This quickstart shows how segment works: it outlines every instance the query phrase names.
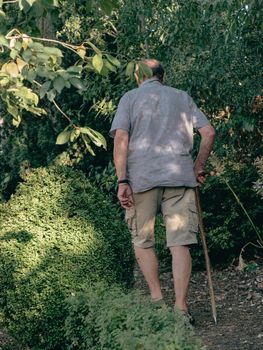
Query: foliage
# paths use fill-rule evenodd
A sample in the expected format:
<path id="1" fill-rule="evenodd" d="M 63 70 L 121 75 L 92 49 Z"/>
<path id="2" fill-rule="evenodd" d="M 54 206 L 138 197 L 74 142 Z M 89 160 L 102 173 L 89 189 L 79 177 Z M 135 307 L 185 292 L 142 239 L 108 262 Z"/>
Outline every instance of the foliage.
<path id="1" fill-rule="evenodd" d="M 262 154 L 260 115 L 262 111 L 261 73 L 262 69 L 262 44 L 260 40 L 262 17 L 260 0 L 206 1 L 193 0 L 185 1 L 142 0 L 128 1 L 63 1 L 58 4 L 51 1 L 34 1 L 32 6 L 17 12 L 14 5 L 6 4 L 2 7 L 5 13 L 5 27 L 2 31 L 5 35 L 13 28 L 17 28 L 22 35 L 27 34 L 33 42 L 44 46 L 43 52 L 33 54 L 41 68 L 48 66 L 53 78 L 35 76 L 40 85 L 51 83 L 47 92 L 56 91 L 55 102 L 71 121 L 61 119 L 61 115 L 52 101 L 45 96 L 39 99 L 39 106 L 32 107 L 45 109 L 48 115 L 32 119 L 26 110 L 18 128 L 12 126 L 4 108 L 0 107 L 4 119 L 1 126 L 0 160 L 1 166 L 0 181 L 4 199 L 8 198 L 20 180 L 19 173 L 25 164 L 39 166 L 49 164 L 59 152 L 67 153 L 68 164 L 82 169 L 104 190 L 115 198 L 116 185 L 112 171 L 112 142 L 107 135 L 118 102 L 122 94 L 135 85 L 131 79 L 137 61 L 143 57 L 154 57 L 164 62 L 167 84 L 187 91 L 207 115 L 216 129 L 215 154 L 228 166 L 224 176 L 238 195 L 258 228 L 261 199 L 251 189 L 258 180 L 254 161 Z M 251 226 L 230 191 L 218 176 L 208 179 L 203 191 L 202 201 L 209 247 L 214 261 L 230 261 L 238 255 L 240 247 L 249 240 L 255 241 Z M 89 133 L 82 133 L 80 128 L 98 130 L 107 140 L 107 150 L 96 148 L 96 157 L 91 157 L 86 148 L 92 147 L 92 141 L 86 146 L 81 136 L 89 138 Z M 79 67 L 79 73 L 75 77 L 80 79 L 85 89 L 63 87 L 59 93 L 62 84 L 61 75 L 66 74 L 69 67 Z M 63 56 L 43 62 L 37 57 L 45 52 L 46 47 L 57 48 Z M 8 42 L 1 59 L 3 64 L 18 63 L 11 56 L 11 39 L 5 38 Z M 41 89 L 20 74 L 25 86 L 38 96 Z M 60 131 L 59 143 L 68 140 L 64 145 L 52 147 Z M 26 63 L 30 69 L 37 71 L 35 63 L 30 61 Z M 20 48 L 17 53 L 23 60 L 24 49 Z M 201 250 L 193 254 L 200 260 Z M 42 5 L 42 11 L 36 11 L 36 6 Z M 23 35 L 16 40 L 23 44 Z M 210 164 L 209 171 L 216 170 Z M 56 41 L 41 41 L 46 38 Z M 44 17 L 40 24 L 39 16 Z M 193 153 L 195 157 L 197 147 Z"/>
<path id="2" fill-rule="evenodd" d="M 263 196 L 263 157 L 259 158 L 257 158 L 254 163 L 256 166 L 258 171 L 258 175 L 259 177 L 254 183 L 253 187 L 257 194 L 259 194 L 262 198 Z"/>
<path id="3" fill-rule="evenodd" d="M 124 224 L 121 224 L 117 212 L 111 202 L 94 187 L 89 182 L 83 173 L 72 170 L 66 167 L 56 165 L 48 168 L 40 168 L 35 171 L 25 170 L 23 176 L 25 182 L 19 186 L 18 190 L 6 204 L 1 205 L 0 222 L 0 272 L 1 296 L 0 301 L 8 330 L 22 343 L 36 349 L 62 349 L 64 340 L 63 329 L 63 323 L 66 315 L 65 300 L 71 294 L 82 289 L 83 284 L 104 279 L 110 283 L 119 283 L 125 286 L 130 286 L 133 279 L 133 256 L 129 233 Z"/>
<path id="4" fill-rule="evenodd" d="M 74 349 L 78 350 L 85 349 L 93 350 L 97 349 L 132 350 L 136 349 L 149 350 L 153 349 L 160 350 L 174 350 L 176 349 L 185 350 L 204 349 L 198 340 L 193 341 L 193 333 L 191 329 L 185 325 L 185 319 L 179 312 L 175 313 L 169 308 L 165 306 L 154 305 L 148 298 L 142 296 L 137 290 L 126 294 L 117 287 L 113 286 L 109 288 L 102 284 L 95 284 L 94 286 L 88 287 L 85 291 L 70 298 L 69 303 L 69 315 L 66 320 L 66 336 L 69 343 L 69 349 Z"/>
<path id="5" fill-rule="evenodd" d="M 107 75 L 109 71 L 115 71 L 120 64 L 116 58 L 108 54 L 104 55 L 92 42 L 88 40 L 78 45 L 73 45 L 49 38 L 36 37 L 26 34 L 15 28 L 13 28 L 5 35 L 0 35 L 0 44 L 2 48 L 3 54 L 9 53 L 1 68 L 0 79 L 0 94 L 2 99 L 6 105 L 7 111 L 13 118 L 13 125 L 17 127 L 20 125 L 24 111 L 30 112 L 36 115 L 40 116 L 47 113 L 44 109 L 38 107 L 39 103 L 39 99 L 43 99 L 45 96 L 70 123 L 58 136 L 56 143 L 60 145 L 69 142 L 75 142 L 80 136 L 87 149 L 92 155 L 96 155 L 90 145 L 91 140 L 96 146 L 106 148 L 106 142 L 104 137 L 99 133 L 89 127 L 79 127 L 72 120 L 58 105 L 55 99 L 61 93 L 64 88 L 70 89 L 72 86 L 78 89 L 80 94 L 86 89 L 81 78 L 82 72 L 88 70 L 94 70 L 103 75 Z M 44 43 L 55 44 L 65 49 L 71 50 L 78 58 L 74 65 L 64 69 L 62 59 L 64 54 L 59 48 L 52 46 L 45 46 Z M 17 1 L 21 11 L 33 13 L 38 19 L 39 15 L 36 11 L 36 7 L 44 5 L 39 1 Z M 57 0 L 47 5 L 47 9 L 59 6 Z M 90 57 L 88 55 L 91 50 L 96 54 Z M 2 6 L 9 2 L 3 2 Z M 101 1 L 102 4 L 108 1 Z M 26 86 L 30 83 L 31 87 Z"/>

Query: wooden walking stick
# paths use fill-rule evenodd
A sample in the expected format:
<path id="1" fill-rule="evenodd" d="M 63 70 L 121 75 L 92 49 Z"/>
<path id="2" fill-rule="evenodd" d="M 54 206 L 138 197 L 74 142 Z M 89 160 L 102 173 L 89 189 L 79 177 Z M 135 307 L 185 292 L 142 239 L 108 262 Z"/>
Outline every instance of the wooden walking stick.
<path id="1" fill-rule="evenodd" d="M 211 271 L 211 266 L 209 257 L 208 252 L 206 240 L 203 223 L 202 214 L 199 191 L 199 187 L 196 187 L 195 189 L 196 205 L 197 207 L 198 221 L 200 232 L 201 239 L 203 247 L 205 259 L 207 274 L 211 302 L 212 312 L 213 318 L 216 325 L 217 323 L 217 318 L 216 307 L 214 291 L 212 282 Z"/>

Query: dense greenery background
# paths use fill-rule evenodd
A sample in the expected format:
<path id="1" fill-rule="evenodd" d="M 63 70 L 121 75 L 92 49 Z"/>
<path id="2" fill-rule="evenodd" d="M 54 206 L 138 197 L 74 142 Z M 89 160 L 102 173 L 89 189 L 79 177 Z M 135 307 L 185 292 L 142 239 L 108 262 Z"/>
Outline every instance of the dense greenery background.
<path id="1" fill-rule="evenodd" d="M 148 57 L 156 58 L 163 62 L 166 72 L 165 80 L 168 85 L 188 91 L 216 128 L 216 142 L 214 152 L 207 166 L 208 178 L 202 189 L 202 201 L 207 239 L 212 263 L 220 265 L 236 261 L 242 248 L 246 246 L 244 257 L 248 260 L 254 258 L 262 252 L 263 243 L 260 228 L 260 215 L 263 189 L 262 124 L 260 117 L 262 113 L 262 0 L 65 0 L 0 0 L 0 258 L 1 289 L 0 304 L 4 322 L 10 332 L 20 343 L 35 349 L 109 349 L 114 343 L 114 348 L 169 349 L 203 349 L 202 345 L 191 338 L 183 317 L 164 307 L 155 306 L 135 292 L 126 293 L 125 288 L 133 283 L 134 258 L 128 230 L 123 222 L 123 213 L 116 201 L 116 179 L 112 159 L 112 141 L 107 134 L 118 103 L 123 93 L 134 87 L 133 73 L 135 65 L 140 59 Z M 156 248 L 163 268 L 171 268 L 169 251 L 164 248 L 164 226 L 158 217 L 156 231 Z M 203 266 L 202 249 L 200 245 L 192 251 L 195 266 Z M 148 74 L 146 67 L 139 63 L 140 74 Z M 195 134 L 195 157 L 200 139 Z M 105 282 L 92 285 L 101 279 Z"/>
<path id="2" fill-rule="evenodd" d="M 61 49 L 63 57 L 57 51 L 51 56 L 33 63 L 30 69 L 37 72 L 38 66 L 47 69 L 59 106 L 69 118 L 70 122 L 54 107 L 51 89 L 46 95 L 33 82 L 31 73 L 22 71 L 23 84 L 42 98 L 37 107 L 46 109 L 47 115 L 35 116 L 24 109 L 19 117 L 7 113 L 6 86 L 0 86 L 1 95 L 0 158 L 1 169 L 0 180 L 2 200 L 8 200 L 29 168 L 44 166 L 56 161 L 83 170 L 98 186 L 115 200 L 116 185 L 112 160 L 112 142 L 107 135 L 118 101 L 124 92 L 136 85 L 130 77 L 133 66 L 127 64 L 145 57 L 154 57 L 162 61 L 165 67 L 167 84 L 187 91 L 206 114 L 217 130 L 215 155 L 208 167 L 211 174 L 202 190 L 202 200 L 209 247 L 214 263 L 230 262 L 237 257 L 242 247 L 249 241 L 256 243 L 259 237 L 227 184 L 232 188 L 258 229 L 260 222 L 260 214 L 262 186 L 258 166 L 262 175 L 260 115 L 262 111 L 261 80 L 262 54 L 262 13 L 260 0 L 202 1 L 197 0 L 179 1 L 148 0 L 120 1 L 107 0 L 95 1 L 82 0 L 76 1 L 19 1 L 13 5 L 1 0 L 1 31 L 4 36 L 13 28 L 34 37 L 54 39 L 77 46 L 78 55 L 57 43 L 45 42 L 41 43 Z M 89 127 L 100 132 L 107 140 L 107 151 L 101 147 L 97 148 L 90 142 L 87 148 L 80 137 L 75 136 L 67 143 L 56 145 L 57 134 L 73 124 L 82 127 Z M 81 68 L 74 78 L 79 79 L 65 87 L 56 81 L 58 68 L 66 70 L 74 65 Z M 0 64 L 16 60 L 14 48 L 11 52 L 2 38 L 3 51 Z M 104 62 L 93 60 L 96 55 L 103 57 Z M 193 253 L 197 261 L 201 254 L 200 250 Z M 40 75 L 39 82 L 44 83 L 46 78 Z M 96 154 L 95 158 L 90 153 L 90 146 Z M 196 145 L 200 141 L 196 135 Z M 250 246 L 248 253 L 254 252 Z"/>

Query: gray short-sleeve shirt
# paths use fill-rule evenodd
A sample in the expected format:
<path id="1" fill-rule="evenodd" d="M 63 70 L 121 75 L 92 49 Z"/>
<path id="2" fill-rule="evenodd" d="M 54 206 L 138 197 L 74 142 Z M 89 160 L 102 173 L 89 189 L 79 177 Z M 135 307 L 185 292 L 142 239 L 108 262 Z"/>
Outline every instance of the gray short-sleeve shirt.
<path id="1" fill-rule="evenodd" d="M 114 137 L 116 130 L 121 129 L 126 130 L 129 134 L 129 139 L 127 163 L 127 175 L 134 193 L 143 192 L 152 188 L 160 186 L 167 187 L 176 187 L 180 186 L 195 187 L 197 184 L 193 170 L 193 161 L 191 156 L 191 152 L 193 147 L 193 130 L 201 128 L 209 124 L 209 122 L 206 117 L 197 107 L 190 96 L 186 92 L 163 85 L 155 77 L 142 83 L 139 88 L 134 89 L 124 94 L 119 103 L 110 131 L 110 135 Z"/>

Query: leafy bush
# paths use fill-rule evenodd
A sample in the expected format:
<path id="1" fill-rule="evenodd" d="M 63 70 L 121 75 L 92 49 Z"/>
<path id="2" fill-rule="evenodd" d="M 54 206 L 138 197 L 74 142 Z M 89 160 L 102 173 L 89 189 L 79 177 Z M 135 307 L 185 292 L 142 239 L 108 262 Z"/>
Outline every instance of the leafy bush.
<path id="1" fill-rule="evenodd" d="M 107 198 L 91 185 L 83 173 L 74 171 L 66 167 L 53 167 L 47 168 L 40 168 L 26 174 L 26 182 L 20 185 L 15 195 L 5 204 L 1 205 L 0 222 L 0 286 L 1 294 L 0 305 L 3 310 L 6 324 L 10 332 L 23 343 L 35 349 L 63 349 L 64 339 L 63 326 L 66 315 L 65 300 L 70 294 L 81 289 L 84 283 L 89 283 L 104 279 L 111 283 L 119 283 L 125 286 L 130 286 L 133 280 L 133 256 L 129 233 L 125 225 L 120 222 L 116 209 Z"/>
<path id="2" fill-rule="evenodd" d="M 156 305 L 150 302 L 148 298 L 144 297 L 137 291 L 126 294 L 117 287 L 114 286 L 108 287 L 102 284 L 96 284 L 95 286 L 89 287 L 83 293 L 79 293 L 75 296 L 69 299 L 69 315 L 66 320 L 66 337 L 69 343 L 69 350 L 95 350 L 99 349 L 108 350 L 132 350 L 136 349 L 147 350 L 196 350 L 204 349 L 199 342 L 192 339 L 193 333 L 190 326 L 186 326 L 185 318 L 179 312 L 175 313 L 169 308 L 165 306 Z"/>

